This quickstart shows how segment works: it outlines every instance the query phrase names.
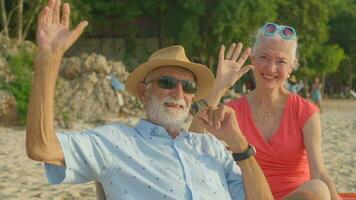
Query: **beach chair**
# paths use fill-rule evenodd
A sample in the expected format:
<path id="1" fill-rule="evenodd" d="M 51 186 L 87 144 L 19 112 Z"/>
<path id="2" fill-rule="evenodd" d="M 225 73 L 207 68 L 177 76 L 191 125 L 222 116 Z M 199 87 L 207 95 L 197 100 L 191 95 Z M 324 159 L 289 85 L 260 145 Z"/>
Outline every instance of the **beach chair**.
<path id="1" fill-rule="evenodd" d="M 339 194 L 343 199 L 344 200 L 356 200 L 356 193 L 339 193 Z"/>
<path id="2" fill-rule="evenodd" d="M 99 182 L 95 182 L 96 192 L 97 200 L 106 200 L 106 197 L 102 186 Z M 356 193 L 339 193 L 339 194 L 343 199 L 344 200 L 356 200 Z"/>
<path id="3" fill-rule="evenodd" d="M 96 192 L 97 200 L 106 200 L 106 198 L 104 190 L 101 184 L 102 183 L 96 182 L 95 183 Z"/>

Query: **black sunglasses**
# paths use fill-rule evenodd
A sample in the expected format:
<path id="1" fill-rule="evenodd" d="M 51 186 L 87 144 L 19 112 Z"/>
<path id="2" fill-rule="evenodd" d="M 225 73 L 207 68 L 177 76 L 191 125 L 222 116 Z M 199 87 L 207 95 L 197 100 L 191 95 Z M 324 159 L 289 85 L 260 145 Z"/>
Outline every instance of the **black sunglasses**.
<path id="1" fill-rule="evenodd" d="M 186 93 L 193 94 L 197 92 L 198 91 L 198 87 L 196 83 L 186 80 L 179 80 L 174 77 L 170 76 L 162 76 L 157 79 L 152 80 L 145 82 L 146 84 L 150 83 L 154 81 L 157 81 L 159 87 L 165 89 L 172 89 L 176 87 L 178 83 L 181 83 L 183 91 Z"/>

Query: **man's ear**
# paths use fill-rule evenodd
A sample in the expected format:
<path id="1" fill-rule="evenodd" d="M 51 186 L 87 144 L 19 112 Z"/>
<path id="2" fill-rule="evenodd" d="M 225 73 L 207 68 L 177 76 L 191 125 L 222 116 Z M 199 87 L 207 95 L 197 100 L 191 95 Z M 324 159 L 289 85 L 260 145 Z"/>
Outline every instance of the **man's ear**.
<path id="1" fill-rule="evenodd" d="M 145 101 L 147 97 L 146 86 L 144 83 L 140 83 L 139 86 L 139 97 L 142 102 L 146 102 Z"/>

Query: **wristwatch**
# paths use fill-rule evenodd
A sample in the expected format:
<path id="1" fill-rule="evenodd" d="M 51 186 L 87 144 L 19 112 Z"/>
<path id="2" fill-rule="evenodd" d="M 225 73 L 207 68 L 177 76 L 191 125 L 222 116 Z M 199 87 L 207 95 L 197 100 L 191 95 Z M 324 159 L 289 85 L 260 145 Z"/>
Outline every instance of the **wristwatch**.
<path id="1" fill-rule="evenodd" d="M 256 154 L 256 150 L 254 146 L 252 144 L 248 144 L 248 147 L 246 151 L 241 153 L 233 153 L 232 155 L 235 161 L 241 161 L 247 159 Z"/>
<path id="2" fill-rule="evenodd" d="M 195 102 L 194 102 L 191 107 L 190 112 L 193 116 L 194 116 L 200 111 L 209 106 L 207 102 L 203 99 L 200 100 Z"/>

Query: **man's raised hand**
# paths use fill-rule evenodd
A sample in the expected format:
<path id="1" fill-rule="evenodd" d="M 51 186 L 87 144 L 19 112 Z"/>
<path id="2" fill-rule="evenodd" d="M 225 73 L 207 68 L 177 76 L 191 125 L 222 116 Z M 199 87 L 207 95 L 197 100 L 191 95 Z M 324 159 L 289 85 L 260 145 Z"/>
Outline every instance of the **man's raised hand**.
<path id="1" fill-rule="evenodd" d="M 47 51 L 51 53 L 57 53 L 62 56 L 64 53 L 79 37 L 88 23 L 87 21 L 83 21 L 77 25 L 74 30 L 69 30 L 70 12 L 70 8 L 68 3 L 64 3 L 61 14 L 61 0 L 49 0 L 48 4 L 41 12 L 38 19 L 37 38 L 37 43 L 40 50 Z"/>
<path id="2" fill-rule="evenodd" d="M 230 147 L 233 152 L 242 152 L 247 147 L 247 143 L 246 139 L 242 134 L 235 116 L 235 111 L 230 107 L 223 105 L 218 106 L 220 107 L 214 108 L 207 108 L 196 115 L 195 119 L 199 126 L 204 128 L 220 140 L 222 140 Z"/>

